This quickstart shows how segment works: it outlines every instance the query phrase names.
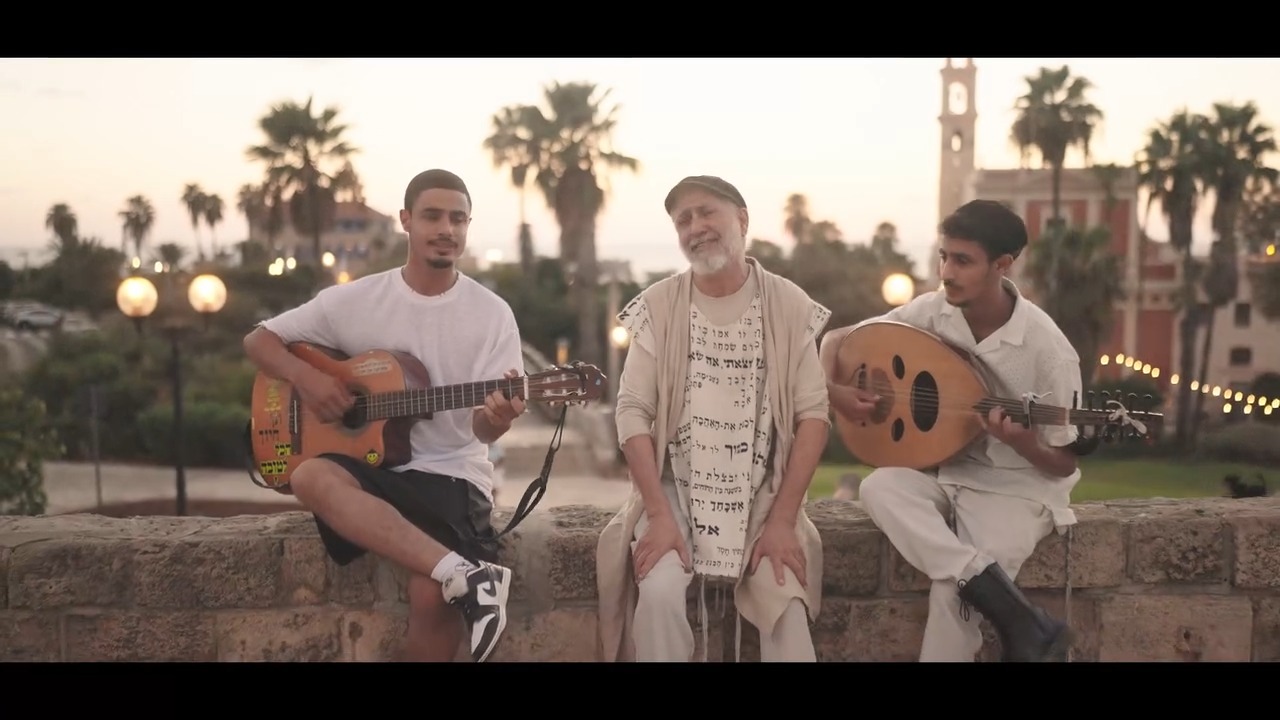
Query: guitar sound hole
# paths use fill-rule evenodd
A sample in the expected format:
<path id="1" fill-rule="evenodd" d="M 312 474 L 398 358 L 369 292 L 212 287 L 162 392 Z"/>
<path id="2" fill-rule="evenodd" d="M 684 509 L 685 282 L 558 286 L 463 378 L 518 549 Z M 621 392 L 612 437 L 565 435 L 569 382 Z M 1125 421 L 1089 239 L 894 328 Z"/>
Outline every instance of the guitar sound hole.
<path id="1" fill-rule="evenodd" d="M 348 429 L 355 430 L 364 426 L 367 422 L 368 411 L 367 406 L 362 403 L 363 398 L 362 394 L 357 393 L 355 396 L 357 401 L 355 405 L 342 416 L 342 425 Z"/>
<path id="2" fill-rule="evenodd" d="M 940 410 L 940 400 L 936 381 L 930 373 L 922 372 L 914 378 L 911 388 L 911 415 L 917 429 L 927 432 L 934 426 L 937 421 Z"/>

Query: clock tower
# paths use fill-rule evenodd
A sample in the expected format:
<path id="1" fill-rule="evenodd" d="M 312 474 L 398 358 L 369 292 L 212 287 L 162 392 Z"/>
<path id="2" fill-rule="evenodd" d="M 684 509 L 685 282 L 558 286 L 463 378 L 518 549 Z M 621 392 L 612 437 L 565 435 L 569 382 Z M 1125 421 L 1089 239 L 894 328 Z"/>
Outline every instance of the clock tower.
<path id="1" fill-rule="evenodd" d="M 963 66 L 953 64 L 952 58 L 947 58 L 945 67 L 940 70 L 942 82 L 942 111 L 939 117 L 941 133 L 939 191 L 937 224 L 964 203 L 967 186 L 975 169 L 974 140 L 976 124 L 975 92 L 976 70 L 972 58 L 967 58 Z M 936 253 L 928 260 L 932 268 L 931 277 L 936 280 Z"/>

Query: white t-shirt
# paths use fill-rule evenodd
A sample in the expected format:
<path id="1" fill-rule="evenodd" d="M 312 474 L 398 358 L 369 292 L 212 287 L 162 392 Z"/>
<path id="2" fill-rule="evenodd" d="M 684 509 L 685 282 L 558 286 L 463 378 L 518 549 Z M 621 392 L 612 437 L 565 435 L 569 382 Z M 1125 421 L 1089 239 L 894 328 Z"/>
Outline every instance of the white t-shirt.
<path id="1" fill-rule="evenodd" d="M 405 352 L 417 358 L 427 368 L 432 386 L 500 379 L 510 368 L 524 373 L 522 345 L 514 314 L 505 300 L 472 278 L 460 273 L 454 286 L 439 297 L 417 294 L 402 278 L 400 267 L 323 289 L 315 298 L 260 324 L 288 343 L 304 341 L 331 348 L 350 356 L 376 349 Z M 417 422 L 411 434 L 412 460 L 391 470 L 413 469 L 466 479 L 492 497 L 494 467 L 488 457 L 488 447 L 477 439 L 472 430 L 473 407 L 435 413 L 433 419 Z"/>
<path id="2" fill-rule="evenodd" d="M 1010 320 L 979 343 L 975 339 L 961 310 L 948 303 L 942 291 L 927 292 L 886 314 L 882 319 L 899 321 L 930 331 L 975 355 L 997 382 L 993 392 L 1017 400 L 1025 391 L 1043 395 L 1039 403 L 1070 408 L 1075 393 L 1081 393 L 1082 385 L 1078 353 L 1046 312 L 1021 295 L 1011 280 L 1004 279 L 1004 287 L 1017 298 Z M 939 469 L 940 482 L 1014 495 L 1043 503 L 1053 510 L 1059 524 L 1069 524 L 1075 519 L 1069 508 L 1071 491 L 1081 478 L 1079 468 L 1070 476 L 1059 478 L 1041 472 L 1009 446 L 988 435 L 971 447 L 968 453 Z M 1049 446 L 1060 447 L 1071 444 L 1078 437 L 1077 427 L 1040 425 L 1040 438 Z"/>

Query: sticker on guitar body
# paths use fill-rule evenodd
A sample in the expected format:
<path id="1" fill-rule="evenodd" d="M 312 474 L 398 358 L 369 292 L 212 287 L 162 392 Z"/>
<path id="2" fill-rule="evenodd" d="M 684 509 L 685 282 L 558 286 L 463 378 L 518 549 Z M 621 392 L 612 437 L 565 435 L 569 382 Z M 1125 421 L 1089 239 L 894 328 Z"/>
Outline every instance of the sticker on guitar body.
<path id="1" fill-rule="evenodd" d="M 351 376 L 360 377 L 381 374 L 391 371 L 393 367 L 392 363 L 386 360 L 376 359 L 368 359 L 352 366 L 351 371 Z"/>

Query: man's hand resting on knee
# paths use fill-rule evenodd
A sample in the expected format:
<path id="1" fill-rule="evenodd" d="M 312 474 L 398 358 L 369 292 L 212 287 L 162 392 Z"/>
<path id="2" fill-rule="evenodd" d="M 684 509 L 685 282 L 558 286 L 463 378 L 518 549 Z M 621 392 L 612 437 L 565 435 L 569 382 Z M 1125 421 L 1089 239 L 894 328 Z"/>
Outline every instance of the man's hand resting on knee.
<path id="1" fill-rule="evenodd" d="M 680 532 L 674 517 L 668 512 L 651 519 L 642 538 L 638 542 L 633 554 L 633 559 L 637 581 L 643 580 L 661 558 L 671 550 L 676 550 L 686 571 L 690 571 L 691 563 L 688 549 L 684 538 Z"/>
<path id="2" fill-rule="evenodd" d="M 753 550 L 750 563 L 750 571 L 753 575 L 758 570 L 761 560 L 768 556 L 778 585 L 784 585 L 784 567 L 790 567 L 801 585 L 807 587 L 806 563 L 804 553 L 796 536 L 795 527 L 786 523 L 771 520 L 766 523 L 761 535 Z"/>

